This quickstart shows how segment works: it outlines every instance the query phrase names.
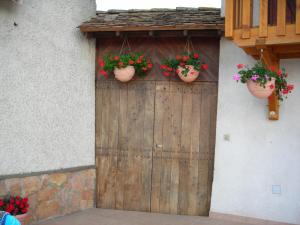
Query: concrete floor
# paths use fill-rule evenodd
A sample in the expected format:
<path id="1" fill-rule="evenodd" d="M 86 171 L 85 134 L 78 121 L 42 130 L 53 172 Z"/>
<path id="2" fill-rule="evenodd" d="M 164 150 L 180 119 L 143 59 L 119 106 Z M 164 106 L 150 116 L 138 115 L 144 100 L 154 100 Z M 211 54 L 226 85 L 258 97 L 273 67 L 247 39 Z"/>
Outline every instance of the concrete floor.
<path id="1" fill-rule="evenodd" d="M 89 209 L 81 212 L 66 216 L 54 219 L 50 219 L 46 221 L 38 223 L 38 225 L 251 225 L 249 224 L 245 224 L 219 220 L 206 217 L 190 216 L 169 215 L 165 214 L 150 213 L 127 211 L 112 210 L 102 209 Z"/>

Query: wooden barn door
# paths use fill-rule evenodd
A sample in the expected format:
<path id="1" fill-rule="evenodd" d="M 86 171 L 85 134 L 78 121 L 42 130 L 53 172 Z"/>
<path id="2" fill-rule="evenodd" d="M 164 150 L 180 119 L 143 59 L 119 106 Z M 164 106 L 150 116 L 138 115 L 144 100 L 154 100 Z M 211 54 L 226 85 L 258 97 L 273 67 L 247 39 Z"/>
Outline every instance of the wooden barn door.
<path id="1" fill-rule="evenodd" d="M 159 66 L 163 58 L 174 55 L 182 50 L 185 44 L 185 38 L 139 39 L 131 40 L 132 47 L 151 56 L 154 67 L 146 79 L 136 78 L 128 83 L 120 83 L 112 78 L 106 79 L 99 77 L 97 81 L 96 92 L 96 146 L 97 180 L 97 207 L 102 208 L 131 210 L 190 215 L 208 215 L 213 174 L 213 166 L 216 120 L 218 72 L 219 38 L 198 38 L 194 40 L 194 46 L 205 54 L 206 62 L 209 66 L 209 70 L 201 73 L 197 81 L 190 84 L 185 84 L 176 76 L 166 77 L 162 76 Z M 98 57 L 105 53 L 118 48 L 121 44 L 120 40 L 110 39 L 102 39 L 98 43 Z"/>
<path id="2" fill-rule="evenodd" d="M 151 185 L 153 142 L 154 106 L 155 87 L 154 82 L 144 82 L 140 81 L 124 84 L 114 81 L 98 82 L 96 90 L 96 149 L 97 171 L 97 206 L 103 208 L 150 211 L 151 203 Z"/>
<path id="3" fill-rule="evenodd" d="M 214 150 L 217 94 L 217 85 L 214 83 L 196 83 L 189 85 L 180 83 L 158 82 L 156 86 L 155 111 L 154 138 L 152 178 L 152 192 L 151 211 L 156 212 L 189 215 L 208 215 L 210 200 L 211 187 L 213 174 L 213 162 Z"/>

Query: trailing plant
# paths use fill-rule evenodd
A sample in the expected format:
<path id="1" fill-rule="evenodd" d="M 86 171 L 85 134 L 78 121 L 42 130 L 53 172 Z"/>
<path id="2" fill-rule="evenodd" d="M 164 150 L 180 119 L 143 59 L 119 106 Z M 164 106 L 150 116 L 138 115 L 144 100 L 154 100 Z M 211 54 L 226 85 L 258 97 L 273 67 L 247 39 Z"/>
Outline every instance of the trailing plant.
<path id="1" fill-rule="evenodd" d="M 0 211 L 5 211 L 11 214 L 12 215 L 18 215 L 27 213 L 27 212 L 29 208 L 28 199 L 27 197 L 23 198 L 19 196 L 15 196 L 9 195 L 1 199 L 0 197 Z"/>
<path id="2" fill-rule="evenodd" d="M 192 53 L 183 53 L 178 55 L 177 54 L 175 58 L 171 58 L 164 60 L 160 67 L 164 72 L 162 73 L 166 76 L 174 75 L 175 71 L 178 75 L 178 67 L 182 67 L 183 68 L 182 73 L 186 77 L 191 69 L 190 65 L 191 66 L 193 66 L 195 70 L 200 71 L 201 69 L 206 70 L 208 69 L 208 65 L 204 63 L 204 62 L 200 54 L 195 52 L 190 52 Z"/>
<path id="3" fill-rule="evenodd" d="M 238 71 L 239 69 L 238 73 L 233 75 L 233 79 L 238 82 L 239 81 L 242 83 L 247 83 L 249 80 L 257 83 L 261 86 L 265 88 L 267 84 L 267 82 L 272 80 L 273 78 L 275 81 L 275 85 L 270 83 L 269 88 L 274 89 L 275 92 L 278 98 L 281 101 L 285 98 L 283 97 L 287 98 L 287 95 L 294 89 L 294 85 L 290 84 L 288 84 L 287 80 L 288 74 L 284 68 L 281 68 L 283 69 L 277 71 L 274 66 L 269 67 L 269 68 L 260 61 L 258 61 L 254 66 L 250 68 L 248 65 L 240 64 L 237 65 Z"/>
<path id="4" fill-rule="evenodd" d="M 130 52 L 128 53 L 118 54 L 114 54 L 110 53 L 106 55 L 105 54 L 101 60 L 100 58 L 98 62 L 99 64 L 99 73 L 105 77 L 107 77 L 109 73 L 113 72 L 115 68 L 124 68 L 128 66 L 133 66 L 135 69 L 135 74 L 141 77 L 145 77 L 150 70 L 152 69 L 153 65 L 150 60 L 150 59 L 145 57 L 142 53 L 134 52 Z"/>

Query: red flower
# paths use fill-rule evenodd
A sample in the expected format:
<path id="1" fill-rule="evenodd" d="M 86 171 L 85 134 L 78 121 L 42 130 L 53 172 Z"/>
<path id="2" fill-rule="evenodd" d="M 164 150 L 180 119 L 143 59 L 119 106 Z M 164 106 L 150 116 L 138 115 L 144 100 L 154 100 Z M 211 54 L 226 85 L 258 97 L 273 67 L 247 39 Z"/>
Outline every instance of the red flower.
<path id="1" fill-rule="evenodd" d="M 183 63 L 182 61 L 180 64 L 181 67 L 184 67 L 185 65 L 184 61 Z"/>
<path id="2" fill-rule="evenodd" d="M 26 214 L 28 210 L 26 209 L 22 209 L 21 211 L 24 215 L 25 212 Z"/>
<path id="3" fill-rule="evenodd" d="M 117 61 L 121 58 L 119 56 L 115 56 L 114 59 L 116 61 Z"/>
<path id="4" fill-rule="evenodd" d="M 238 64 L 237 67 L 238 69 L 242 69 L 244 66 L 244 64 Z"/>
<path id="5" fill-rule="evenodd" d="M 180 70 L 178 69 L 177 68 L 176 73 L 179 74 Z"/>
<path id="6" fill-rule="evenodd" d="M 166 76 L 167 76 L 171 75 L 167 72 L 164 72 L 162 73 Z"/>
<path id="7" fill-rule="evenodd" d="M 288 86 L 287 84 L 287 87 L 288 91 L 292 91 L 294 89 L 294 85 L 289 84 Z"/>
<path id="8" fill-rule="evenodd" d="M 194 58 L 197 59 L 199 58 L 199 54 L 198 53 L 194 53 Z"/>
<path id="9" fill-rule="evenodd" d="M 0 207 L 4 205 L 4 203 L 2 199 L 0 199 Z"/>
<path id="10" fill-rule="evenodd" d="M 270 66 L 270 70 L 274 72 L 275 72 L 275 67 L 274 66 Z"/>
<path id="11" fill-rule="evenodd" d="M 139 60 L 143 60 L 144 56 L 142 54 L 139 58 Z"/>
<path id="12" fill-rule="evenodd" d="M 180 55 L 176 55 L 176 59 L 177 61 L 181 60 L 181 56 Z"/>
<path id="13" fill-rule="evenodd" d="M 133 60 L 129 60 L 129 64 L 132 65 L 134 64 L 134 61 Z"/>
<path id="14" fill-rule="evenodd" d="M 99 60 L 99 65 L 100 67 L 104 67 L 105 65 L 104 61 L 103 60 Z M 19 197 L 18 195 L 16 198 Z"/>
<path id="15" fill-rule="evenodd" d="M 284 94 L 288 94 L 289 92 L 289 90 L 287 89 L 283 89 L 282 92 Z"/>
<path id="16" fill-rule="evenodd" d="M 281 76 L 282 75 L 282 71 L 280 70 L 278 70 L 277 73 L 278 76 Z"/>
<path id="17" fill-rule="evenodd" d="M 119 62 L 118 64 L 120 67 L 124 66 L 124 63 L 123 62 Z"/>
<path id="18" fill-rule="evenodd" d="M 161 70 L 162 69 L 166 69 L 167 67 L 167 65 L 160 65 Z"/>
<path id="19" fill-rule="evenodd" d="M 286 72 L 285 77 L 288 77 L 288 73 L 287 74 Z"/>
<path id="20" fill-rule="evenodd" d="M 269 85 L 270 89 L 274 89 L 275 85 L 274 87 L 274 84 L 271 84 Z"/>
<path id="21" fill-rule="evenodd" d="M 183 56 L 182 59 L 184 62 L 188 61 L 189 60 L 189 56 Z"/>
<path id="22" fill-rule="evenodd" d="M 169 68 L 168 66 L 167 71 L 171 72 L 173 70 L 170 66 Z"/>
<path id="23" fill-rule="evenodd" d="M 153 64 L 152 63 L 148 63 L 148 65 L 147 65 L 150 70 L 153 66 Z"/>
<path id="24" fill-rule="evenodd" d="M 147 71 L 148 69 L 145 67 L 142 68 L 143 71 Z"/>
<path id="25" fill-rule="evenodd" d="M 137 61 L 138 65 L 139 64 L 142 62 L 139 58 Z"/>
<path id="26" fill-rule="evenodd" d="M 107 76 L 109 74 L 107 72 L 103 70 L 99 70 L 99 73 L 104 76 Z"/>
<path id="27" fill-rule="evenodd" d="M 203 70 L 207 70 L 208 68 L 208 64 L 202 64 L 201 67 Z"/>

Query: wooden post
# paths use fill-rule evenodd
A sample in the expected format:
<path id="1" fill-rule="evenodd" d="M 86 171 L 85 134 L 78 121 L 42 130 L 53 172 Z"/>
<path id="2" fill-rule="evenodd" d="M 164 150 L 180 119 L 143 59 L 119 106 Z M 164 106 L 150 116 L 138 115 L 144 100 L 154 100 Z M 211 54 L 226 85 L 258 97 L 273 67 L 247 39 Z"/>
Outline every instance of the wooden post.
<path id="1" fill-rule="evenodd" d="M 234 25 L 233 27 L 234 17 L 234 0 L 226 0 L 225 10 L 225 37 L 229 38 L 233 38 L 233 33 Z"/>
<path id="2" fill-rule="evenodd" d="M 259 28 L 259 37 L 267 37 L 268 32 L 268 0 L 260 0 L 260 11 Z"/>
<path id="3" fill-rule="evenodd" d="M 250 39 L 251 18 L 252 20 L 252 0 L 244 0 L 243 3 L 242 20 L 242 38 L 248 39 L 249 37 Z"/>
<path id="4" fill-rule="evenodd" d="M 268 104 L 269 102 L 268 109 L 268 116 L 269 120 L 278 120 L 279 118 L 279 102 L 274 90 L 272 95 L 268 98 Z M 275 55 L 273 54 L 271 50 L 266 48 L 263 53 L 262 58 L 262 59 L 268 68 L 269 67 L 273 66 L 276 70 L 279 70 L 279 58 Z"/>
<path id="5" fill-rule="evenodd" d="M 277 35 L 281 36 L 286 34 L 286 0 L 277 0 Z"/>
<path id="6" fill-rule="evenodd" d="M 296 34 L 300 34 L 300 0 L 296 0 Z"/>

